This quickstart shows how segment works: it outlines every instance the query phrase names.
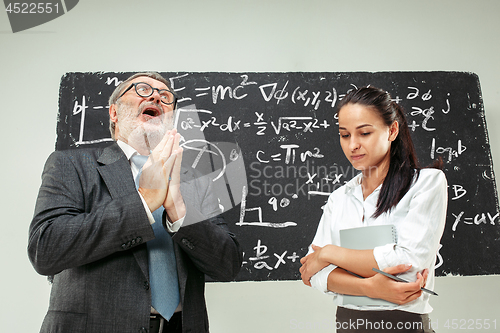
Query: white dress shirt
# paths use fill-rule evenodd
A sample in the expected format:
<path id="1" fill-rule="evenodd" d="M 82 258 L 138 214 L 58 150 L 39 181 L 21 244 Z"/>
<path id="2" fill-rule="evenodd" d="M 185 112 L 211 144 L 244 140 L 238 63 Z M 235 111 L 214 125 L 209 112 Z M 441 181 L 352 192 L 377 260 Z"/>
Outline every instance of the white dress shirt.
<path id="1" fill-rule="evenodd" d="M 385 213 L 376 218 L 371 217 L 375 212 L 381 185 L 364 200 L 361 185 L 361 173 L 332 193 L 329 197 L 312 243 L 321 247 L 329 244 L 340 245 L 339 230 L 367 226 L 391 224 L 395 226 L 397 237 L 397 242 L 378 247 L 372 251 L 380 270 L 401 264 L 412 264 L 412 269 L 398 276 L 404 279 L 415 282 L 417 272 L 421 272 L 426 268 L 430 269 L 425 288 L 433 290 L 434 286 L 434 269 L 439 243 L 444 230 L 447 206 L 447 182 L 443 172 L 436 169 L 421 169 L 419 177 L 400 201 L 389 213 Z M 385 306 L 356 306 L 349 304 L 343 304 L 343 298 L 341 294 L 333 293 L 327 289 L 327 281 L 329 273 L 335 269 L 336 265 L 329 265 L 314 275 L 311 279 L 311 286 L 322 292 L 333 295 L 337 305 L 359 310 L 380 310 L 395 309 L 422 314 L 431 312 L 432 308 L 429 304 L 430 294 L 424 292 L 418 299 L 403 305 Z M 309 253 L 313 252 L 310 247 Z"/>

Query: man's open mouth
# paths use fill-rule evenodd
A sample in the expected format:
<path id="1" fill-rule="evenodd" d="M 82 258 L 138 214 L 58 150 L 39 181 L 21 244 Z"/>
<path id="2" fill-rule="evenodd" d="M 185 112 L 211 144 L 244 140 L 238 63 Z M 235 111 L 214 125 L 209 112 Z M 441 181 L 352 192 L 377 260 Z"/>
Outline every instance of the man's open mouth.
<path id="1" fill-rule="evenodd" d="M 161 111 L 154 107 L 147 107 L 143 110 L 142 114 L 145 115 L 152 117 L 156 117 L 161 115 Z"/>

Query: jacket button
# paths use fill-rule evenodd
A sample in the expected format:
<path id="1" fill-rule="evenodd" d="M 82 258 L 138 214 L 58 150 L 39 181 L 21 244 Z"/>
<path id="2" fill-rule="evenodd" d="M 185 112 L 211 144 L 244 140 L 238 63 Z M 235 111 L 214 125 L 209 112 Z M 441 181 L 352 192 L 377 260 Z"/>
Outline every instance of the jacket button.
<path id="1" fill-rule="evenodd" d="M 127 247 L 127 246 L 125 243 L 121 245 L 121 247 L 124 251 Z"/>
<path id="2" fill-rule="evenodd" d="M 150 286 L 148 281 L 145 281 L 144 284 L 144 288 L 145 290 L 149 290 Z"/>
<path id="3" fill-rule="evenodd" d="M 147 333 L 148 332 L 146 328 L 145 327 L 141 327 L 143 328 L 139 329 L 139 333 Z"/>
<path id="4" fill-rule="evenodd" d="M 141 237 L 137 237 L 136 240 L 137 244 L 143 243 L 142 242 L 142 238 Z"/>

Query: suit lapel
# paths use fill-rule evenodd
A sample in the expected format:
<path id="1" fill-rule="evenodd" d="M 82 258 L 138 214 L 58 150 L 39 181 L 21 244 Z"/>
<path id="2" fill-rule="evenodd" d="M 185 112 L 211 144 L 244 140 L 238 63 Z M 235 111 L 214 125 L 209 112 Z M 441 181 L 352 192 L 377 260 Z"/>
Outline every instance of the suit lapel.
<path id="1" fill-rule="evenodd" d="M 105 148 L 98 159 L 99 165 L 97 169 L 110 193 L 113 198 L 117 198 L 124 193 L 137 191 L 135 185 L 129 162 L 120 147 L 115 142 L 113 144 Z M 148 260 L 146 245 L 135 247 L 132 251 L 139 265 L 145 276 L 149 279 Z"/>
<path id="2" fill-rule="evenodd" d="M 98 170 L 113 198 L 119 197 L 121 194 L 133 191 L 136 191 L 131 170 L 130 165 L 125 155 L 118 145 L 115 143 L 104 149 L 101 156 L 98 158 L 98 162 L 102 165 L 98 166 Z"/>

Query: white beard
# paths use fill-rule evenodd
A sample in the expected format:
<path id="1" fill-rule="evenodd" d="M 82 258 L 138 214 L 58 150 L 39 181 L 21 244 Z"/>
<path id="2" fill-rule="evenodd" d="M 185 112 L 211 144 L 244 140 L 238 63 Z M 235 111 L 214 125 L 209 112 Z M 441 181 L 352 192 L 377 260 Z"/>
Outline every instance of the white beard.
<path id="1" fill-rule="evenodd" d="M 134 110 L 129 104 L 123 103 L 119 103 L 117 106 L 117 115 L 118 119 L 116 124 L 119 129 L 119 133 L 117 139 L 120 139 L 127 143 L 139 152 L 143 154 L 146 152 L 148 153 L 156 147 L 163 138 L 167 131 L 173 129 L 173 118 L 170 114 L 168 115 L 163 114 L 158 117 L 151 119 L 144 123 L 138 121 L 139 111 Z"/>

